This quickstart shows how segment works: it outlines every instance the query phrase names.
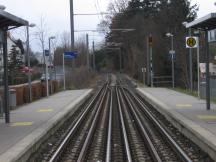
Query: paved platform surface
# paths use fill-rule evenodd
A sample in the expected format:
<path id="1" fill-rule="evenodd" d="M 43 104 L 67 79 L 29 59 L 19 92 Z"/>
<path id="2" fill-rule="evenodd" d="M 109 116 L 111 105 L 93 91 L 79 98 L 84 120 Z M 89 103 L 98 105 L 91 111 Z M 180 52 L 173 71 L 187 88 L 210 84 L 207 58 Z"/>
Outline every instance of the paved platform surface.
<path id="1" fill-rule="evenodd" d="M 138 88 L 137 90 L 142 94 L 144 98 L 148 99 L 153 106 L 157 108 L 157 110 L 166 116 L 168 120 L 174 124 L 180 131 L 202 148 L 209 153 L 209 154 L 216 162 L 216 104 L 211 104 L 211 110 L 207 111 L 206 108 L 206 104 L 205 100 L 201 100 L 195 97 L 164 88 Z"/>
<path id="2" fill-rule="evenodd" d="M 22 106 L 15 110 L 11 111 L 11 124 L 4 124 L 4 119 L 0 119 L 0 162 L 14 161 L 18 158 L 27 150 L 45 135 L 51 127 L 52 127 L 56 124 L 70 112 L 85 98 L 90 94 L 91 90 L 76 90 L 61 92 L 57 94 L 53 95 L 48 98 L 42 99 L 26 105 Z"/>

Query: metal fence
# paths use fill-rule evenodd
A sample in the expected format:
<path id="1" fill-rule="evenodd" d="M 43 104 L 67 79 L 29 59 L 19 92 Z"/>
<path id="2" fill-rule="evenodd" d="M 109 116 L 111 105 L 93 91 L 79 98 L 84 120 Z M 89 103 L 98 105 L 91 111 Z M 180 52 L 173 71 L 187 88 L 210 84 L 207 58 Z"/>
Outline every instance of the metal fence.
<path id="1" fill-rule="evenodd" d="M 157 87 L 166 86 L 172 86 L 172 76 L 154 76 L 153 81 L 153 85 Z"/>
<path id="2" fill-rule="evenodd" d="M 210 79 L 210 92 L 211 98 L 216 98 L 216 79 Z M 200 84 L 200 97 L 204 99 L 206 96 L 206 82 L 205 81 L 201 81 Z"/>

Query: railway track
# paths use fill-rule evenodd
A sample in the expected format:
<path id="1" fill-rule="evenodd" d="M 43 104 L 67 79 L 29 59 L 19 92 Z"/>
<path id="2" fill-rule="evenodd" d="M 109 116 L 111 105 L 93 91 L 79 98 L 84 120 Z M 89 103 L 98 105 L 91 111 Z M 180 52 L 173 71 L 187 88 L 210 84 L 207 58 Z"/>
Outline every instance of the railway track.
<path id="1" fill-rule="evenodd" d="M 212 160 L 194 144 L 182 135 L 179 135 L 179 132 L 167 121 L 137 94 L 134 90 L 127 86 L 128 84 L 122 79 L 113 79 L 112 75 L 108 80 L 96 94 L 92 98 L 86 106 L 66 135 L 64 135 L 64 139 L 59 142 L 58 147 L 53 148 L 54 151 L 48 155 L 41 161 L 45 162 L 55 162 L 59 161 L 64 162 L 83 162 L 87 161 L 106 162 L 111 162 L 115 161 L 122 162 L 144 161 L 149 162 L 164 162 L 168 161 L 179 162 L 211 162 Z"/>

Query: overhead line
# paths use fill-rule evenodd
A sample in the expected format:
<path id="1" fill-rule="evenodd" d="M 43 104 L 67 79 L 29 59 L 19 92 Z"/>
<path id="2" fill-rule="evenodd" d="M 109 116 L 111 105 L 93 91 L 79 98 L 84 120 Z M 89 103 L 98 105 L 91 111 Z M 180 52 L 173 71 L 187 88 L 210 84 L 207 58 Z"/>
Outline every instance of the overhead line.
<path id="1" fill-rule="evenodd" d="M 103 12 L 99 12 L 97 13 L 77 13 L 73 15 L 76 16 L 90 16 L 88 15 L 92 16 L 105 15 L 112 15 L 113 13 Z M 119 13 L 114 13 L 116 14 L 122 14 L 125 12 L 117 12 Z"/>

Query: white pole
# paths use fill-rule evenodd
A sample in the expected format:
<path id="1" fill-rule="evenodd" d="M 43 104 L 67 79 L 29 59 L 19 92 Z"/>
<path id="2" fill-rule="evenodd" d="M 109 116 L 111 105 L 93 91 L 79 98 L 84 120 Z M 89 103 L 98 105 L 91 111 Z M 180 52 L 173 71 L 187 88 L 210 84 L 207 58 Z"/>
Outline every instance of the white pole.
<path id="1" fill-rule="evenodd" d="M 86 57 L 87 61 L 87 65 L 88 71 L 90 69 L 89 56 L 89 36 L 90 35 L 86 34 L 86 39 L 87 53 L 86 52 L 87 59 Z"/>
<path id="2" fill-rule="evenodd" d="M 64 56 L 64 52 L 63 54 L 63 78 L 64 90 L 66 90 L 65 77 L 65 65 Z"/>
<path id="3" fill-rule="evenodd" d="M 174 89 L 175 85 L 175 70 L 174 67 L 175 69 L 174 64 L 174 53 L 173 53 L 172 54 L 172 86 Z M 174 35 L 171 35 L 171 45 L 172 53 L 174 50 L 174 39 L 173 41 Z"/>
<path id="4" fill-rule="evenodd" d="M 50 83 L 51 95 L 52 93 L 52 71 L 51 66 L 52 62 L 51 53 L 50 49 L 51 51 L 51 45 L 50 44 L 51 38 L 50 36 L 48 40 L 49 46 L 49 63 L 50 67 L 49 71 Z"/>
<path id="5" fill-rule="evenodd" d="M 153 60 L 152 51 L 152 47 L 151 45 L 149 51 L 150 49 L 150 66 L 151 80 L 151 87 L 153 87 L 153 76 L 154 78 L 153 71 Z"/>
<path id="6" fill-rule="evenodd" d="M 49 88 L 48 75 L 49 77 L 48 72 L 47 59 L 46 60 L 45 64 L 46 66 L 46 75 L 45 73 L 46 81 L 46 86 L 47 94 L 47 98 L 49 95 Z"/>
<path id="7" fill-rule="evenodd" d="M 200 76 L 199 65 L 200 59 L 199 61 L 200 57 L 199 59 L 200 55 L 199 57 L 200 53 L 199 43 L 199 39 L 198 37 L 197 44 L 197 70 L 198 84 L 198 96 L 200 99 Z"/>
<path id="8" fill-rule="evenodd" d="M 30 67 L 31 69 L 30 63 L 30 59 L 29 44 L 29 26 L 30 25 L 26 26 L 27 34 L 27 55 L 28 59 L 27 57 L 28 65 L 28 79 L 29 93 L 29 102 L 32 102 L 32 91 L 31 78 Z"/>
<path id="9" fill-rule="evenodd" d="M 193 90 L 193 65 L 191 64 L 193 64 L 192 49 L 193 48 L 189 48 L 189 63 L 190 77 L 190 87 L 191 93 Z M 193 35 L 191 34 L 192 30 L 193 29 L 189 28 L 189 36 Z"/>

